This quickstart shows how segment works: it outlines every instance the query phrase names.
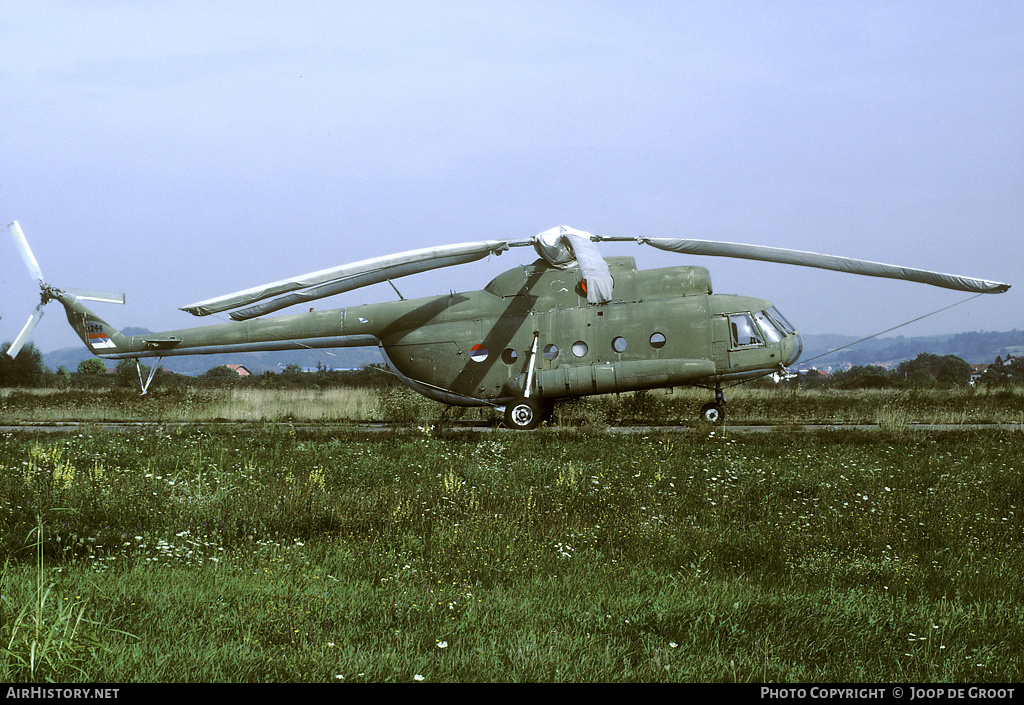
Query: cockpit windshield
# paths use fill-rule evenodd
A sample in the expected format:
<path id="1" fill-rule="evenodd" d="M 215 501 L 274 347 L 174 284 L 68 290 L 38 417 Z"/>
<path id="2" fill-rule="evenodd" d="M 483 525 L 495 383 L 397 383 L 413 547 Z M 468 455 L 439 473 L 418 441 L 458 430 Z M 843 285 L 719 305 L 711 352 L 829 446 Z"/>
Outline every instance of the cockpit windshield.
<path id="1" fill-rule="evenodd" d="M 795 334 L 796 330 L 774 306 L 764 310 L 748 313 L 734 313 L 728 315 L 732 338 L 731 342 L 733 349 L 778 343 Z"/>
<path id="2" fill-rule="evenodd" d="M 786 335 L 785 330 L 769 315 L 767 311 L 761 311 L 753 314 L 760 328 L 769 342 L 774 343 L 780 342 Z"/>
<path id="3" fill-rule="evenodd" d="M 796 332 L 795 327 L 780 313 L 776 307 L 772 306 L 763 313 L 776 323 L 779 329 L 786 335 L 790 335 Z"/>

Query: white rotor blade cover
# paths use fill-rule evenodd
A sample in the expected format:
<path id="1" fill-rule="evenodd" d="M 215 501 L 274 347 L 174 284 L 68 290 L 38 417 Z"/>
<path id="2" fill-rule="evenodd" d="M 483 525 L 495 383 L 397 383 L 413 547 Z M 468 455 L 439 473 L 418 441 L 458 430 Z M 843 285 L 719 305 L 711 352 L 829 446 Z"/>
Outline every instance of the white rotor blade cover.
<path id="1" fill-rule="evenodd" d="M 437 268 L 471 261 L 502 252 L 508 248 L 507 241 L 482 241 L 477 242 L 420 249 L 361 261 L 350 264 L 318 271 L 218 297 L 181 307 L 180 309 L 196 315 L 207 315 L 246 306 L 270 297 L 355 277 L 363 277 L 356 286 L 362 286 Z"/>
<path id="2" fill-rule="evenodd" d="M 687 254 L 738 258 L 819 268 L 861 275 L 906 280 L 956 290 L 978 293 L 1002 293 L 1011 288 L 1009 284 L 857 259 L 780 248 L 704 240 L 640 237 L 637 241 L 664 250 Z"/>
<path id="3" fill-rule="evenodd" d="M 577 259 L 570 243 L 570 238 L 575 237 L 589 240 L 592 234 L 566 226 L 557 226 L 537 234 L 532 240 L 534 247 L 539 255 L 551 265 L 560 269 L 567 269 L 577 266 Z"/>
<path id="4" fill-rule="evenodd" d="M 533 240 L 534 246 L 540 256 L 553 266 L 562 269 L 568 269 L 578 265 L 586 284 L 588 303 L 595 304 L 611 301 L 612 289 L 612 280 L 607 263 L 592 240 L 592 234 L 566 226 L 558 226 L 538 234 Z"/>

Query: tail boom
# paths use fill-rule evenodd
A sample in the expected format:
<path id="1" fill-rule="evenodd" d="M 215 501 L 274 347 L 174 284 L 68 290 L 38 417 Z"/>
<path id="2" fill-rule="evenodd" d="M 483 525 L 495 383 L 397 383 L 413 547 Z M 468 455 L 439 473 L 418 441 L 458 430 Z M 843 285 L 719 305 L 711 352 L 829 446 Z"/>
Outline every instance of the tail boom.
<path id="1" fill-rule="evenodd" d="M 131 359 L 138 358 L 323 348 L 376 346 L 379 342 L 377 335 L 370 333 L 347 333 L 344 329 L 344 309 L 184 329 L 157 333 L 126 336 L 88 309 L 75 297 L 61 293 L 55 297 L 63 304 L 72 327 L 93 354 L 104 359 Z"/>

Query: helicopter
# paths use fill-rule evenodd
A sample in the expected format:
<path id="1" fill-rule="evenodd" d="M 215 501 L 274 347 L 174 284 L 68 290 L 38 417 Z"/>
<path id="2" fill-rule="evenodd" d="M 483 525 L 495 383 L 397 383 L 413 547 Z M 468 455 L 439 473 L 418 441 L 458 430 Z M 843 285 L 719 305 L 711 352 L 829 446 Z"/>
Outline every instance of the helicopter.
<path id="1" fill-rule="evenodd" d="M 538 428 L 557 403 L 585 396 L 692 385 L 714 391 L 714 399 L 701 407 L 699 419 L 717 424 L 725 420 L 724 386 L 787 370 L 803 353 L 800 333 L 771 302 L 754 296 L 713 294 L 709 269 L 702 266 L 682 265 L 640 270 L 631 256 L 602 257 L 599 242 L 632 241 L 668 252 L 749 259 L 910 281 L 976 293 L 1003 293 L 1009 284 L 831 255 L 740 243 L 672 238 L 601 236 L 561 225 L 524 240 L 491 240 L 419 249 L 324 269 L 180 307 L 199 317 L 228 312 L 232 322 L 156 333 L 125 335 L 88 309 L 81 301 L 124 303 L 124 294 L 56 287 L 47 284 L 18 222 L 8 227 L 31 276 L 39 282 L 42 300 L 6 353 L 14 358 L 27 341 L 50 300 L 62 304 L 72 327 L 93 354 L 103 359 L 134 359 L 145 395 L 157 368 L 143 381 L 139 358 L 238 352 L 377 346 L 389 368 L 410 388 L 431 399 L 453 406 L 489 406 L 502 413 L 506 427 L 521 430 Z M 480 290 L 411 299 L 403 298 L 392 280 L 420 272 L 469 263 L 519 247 L 532 247 L 540 258 L 501 273 Z M 278 310 L 384 281 L 391 283 L 400 300 L 268 317 Z"/>

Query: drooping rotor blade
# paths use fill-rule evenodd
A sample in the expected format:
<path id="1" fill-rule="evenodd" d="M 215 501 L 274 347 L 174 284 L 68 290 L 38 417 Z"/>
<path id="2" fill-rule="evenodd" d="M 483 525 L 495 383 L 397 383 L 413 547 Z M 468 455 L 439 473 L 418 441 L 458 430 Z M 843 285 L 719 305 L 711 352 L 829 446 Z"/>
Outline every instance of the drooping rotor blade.
<path id="1" fill-rule="evenodd" d="M 495 240 L 427 248 L 380 257 L 315 272 L 218 297 L 185 306 L 180 309 L 196 315 L 207 315 L 246 306 L 271 297 L 313 287 L 325 287 L 310 298 L 317 298 L 429 270 L 477 260 L 492 254 L 499 254 L 514 243 Z M 294 301 L 268 310 L 274 310 L 300 301 Z"/>
<path id="2" fill-rule="evenodd" d="M 246 320 L 279 310 L 294 305 L 311 301 L 393 279 L 439 268 L 472 262 L 480 259 L 491 251 L 481 254 L 477 252 L 435 258 L 428 260 L 382 267 L 337 279 L 252 306 L 232 312 L 229 316 L 234 320 Z"/>
<path id="3" fill-rule="evenodd" d="M 617 238 L 603 237 L 599 240 L 634 240 L 663 250 L 687 254 L 738 258 L 811 267 L 868 276 L 906 280 L 956 290 L 978 293 L 1002 293 L 1011 288 L 1009 284 L 858 259 L 780 248 L 716 241 L 669 238 Z"/>
<path id="4" fill-rule="evenodd" d="M 11 358 L 16 358 L 22 348 L 28 340 L 30 336 L 42 317 L 44 310 L 45 303 L 40 303 L 33 312 L 19 334 L 5 353 Z"/>
<path id="5" fill-rule="evenodd" d="M 32 278 L 43 281 L 43 275 L 38 263 L 17 220 L 9 224 L 8 228 L 23 259 L 27 267 Z"/>
<path id="6" fill-rule="evenodd" d="M 302 289 L 268 301 L 234 311 L 229 316 L 234 320 L 247 320 L 285 308 L 400 277 L 449 266 L 468 263 L 513 247 L 533 245 L 540 256 L 554 266 L 564 268 L 579 266 L 587 283 L 588 302 L 603 303 L 611 299 L 612 280 L 606 263 L 588 233 L 564 226 L 558 226 L 525 241 L 490 241 L 438 247 L 402 253 L 332 269 L 299 278 L 305 282 L 314 279 L 325 281 L 321 284 L 298 287 Z M 209 301 L 183 309 L 195 313 L 194 308 L 214 312 Z M 249 291 L 263 299 L 262 290 L 297 280 L 290 280 Z"/>

